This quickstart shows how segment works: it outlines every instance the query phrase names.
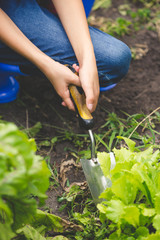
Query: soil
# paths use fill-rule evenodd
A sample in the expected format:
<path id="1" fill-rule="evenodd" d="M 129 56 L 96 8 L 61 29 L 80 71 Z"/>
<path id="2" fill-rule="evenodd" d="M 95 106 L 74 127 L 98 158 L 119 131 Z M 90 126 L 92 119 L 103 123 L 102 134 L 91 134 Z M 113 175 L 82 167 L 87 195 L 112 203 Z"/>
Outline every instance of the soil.
<path id="1" fill-rule="evenodd" d="M 145 49 L 138 60 L 132 60 L 129 71 L 126 77 L 113 89 L 100 95 L 98 106 L 94 114 L 95 122 L 96 122 L 94 130 L 96 132 L 99 126 L 100 126 L 104 123 L 107 116 L 105 109 L 110 112 L 115 112 L 118 116 L 122 116 L 124 112 L 131 114 L 140 113 L 142 112 L 148 114 L 160 106 L 160 40 L 158 35 L 156 32 L 147 30 L 144 27 L 137 32 L 134 32 L 130 35 L 119 38 L 131 47 L 135 47 L 139 46 Z M 61 106 L 61 101 L 55 92 L 49 81 L 45 79 L 36 77 L 18 77 L 17 79 L 20 85 L 20 92 L 17 100 L 7 104 L 0 105 L 0 116 L 5 120 L 15 123 L 17 126 L 27 128 L 31 127 L 38 122 L 41 122 L 42 128 L 38 135 L 35 138 L 37 143 L 43 140 L 50 139 L 57 135 L 57 127 L 78 133 L 87 133 L 82 129 L 80 128 L 78 122 L 76 114 Z M 44 156 L 46 155 L 50 156 L 51 162 L 51 166 L 55 166 L 59 170 L 62 162 L 73 158 L 66 149 L 72 149 L 73 147 L 70 141 L 62 141 L 57 144 L 51 149 L 48 147 L 41 148 L 40 154 Z M 60 186 L 56 188 L 51 188 L 48 192 L 48 199 L 46 203 L 53 213 L 62 216 L 66 214 L 62 212 L 60 213 L 58 209 L 59 205 L 57 201 L 57 196 L 61 195 L 63 190 Z M 111 17 L 118 17 L 117 5 L 118 5 L 126 1 L 118 1 L 114 0 L 113 3 L 112 8 L 102 11 L 98 10 L 92 14 L 99 16 L 107 16 L 107 14 Z M 69 172 L 68 176 L 70 183 L 75 182 L 80 182 L 84 181 L 84 176 L 81 168 L 77 168 L 73 167 Z"/>

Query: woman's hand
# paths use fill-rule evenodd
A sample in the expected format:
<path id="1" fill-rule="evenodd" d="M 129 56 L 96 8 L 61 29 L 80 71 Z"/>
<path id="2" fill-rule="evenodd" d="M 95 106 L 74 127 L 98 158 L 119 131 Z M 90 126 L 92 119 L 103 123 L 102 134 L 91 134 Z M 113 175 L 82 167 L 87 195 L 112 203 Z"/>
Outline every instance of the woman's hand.
<path id="1" fill-rule="evenodd" d="M 79 68 L 79 72 L 80 82 L 86 96 L 86 103 L 87 107 L 91 113 L 92 112 L 95 111 L 97 105 L 99 94 L 99 82 L 97 70 L 96 65 L 95 67 L 90 65 L 90 63 L 88 63 Z"/>
<path id="2" fill-rule="evenodd" d="M 85 93 L 86 97 L 86 103 L 87 107 L 91 113 L 92 112 L 95 110 L 98 101 L 99 93 L 99 82 L 97 70 L 93 71 L 93 66 L 91 70 L 89 67 L 90 66 L 87 66 L 80 68 L 78 65 L 74 64 L 72 66 L 75 70 L 75 71 L 79 73 L 79 79 L 81 86 L 83 89 Z M 67 106 L 63 100 L 62 104 L 63 106 Z"/>
<path id="3" fill-rule="evenodd" d="M 96 65 L 93 62 L 91 67 L 90 63 L 87 63 L 87 64 L 81 67 L 81 68 L 75 64 L 73 64 L 73 68 L 79 73 L 80 81 L 82 87 L 85 93 L 86 97 L 86 102 L 87 108 L 88 108 L 90 112 L 92 112 L 96 109 L 97 101 L 98 103 L 99 91 L 99 81 L 97 69 Z"/>
<path id="4" fill-rule="evenodd" d="M 48 59 L 50 60 L 46 63 L 46 67 L 42 69 L 41 69 L 48 79 L 49 79 L 56 91 L 63 100 L 62 104 L 63 106 L 67 106 L 70 110 L 75 110 L 74 105 L 70 97 L 70 93 L 68 87 L 71 84 L 78 86 L 81 86 L 80 80 L 78 76 L 74 73 L 67 67 L 66 66 L 52 60 L 52 59 Z"/>

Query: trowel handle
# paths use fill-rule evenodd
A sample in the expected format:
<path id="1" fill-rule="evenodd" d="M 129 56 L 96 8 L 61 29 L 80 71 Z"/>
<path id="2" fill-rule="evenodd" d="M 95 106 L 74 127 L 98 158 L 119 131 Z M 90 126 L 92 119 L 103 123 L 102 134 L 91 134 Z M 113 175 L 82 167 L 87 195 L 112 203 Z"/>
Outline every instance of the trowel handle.
<path id="1" fill-rule="evenodd" d="M 94 124 L 94 120 L 93 117 L 88 109 L 86 105 L 86 98 L 84 93 L 82 89 L 80 89 L 81 91 L 74 85 L 69 85 L 69 89 L 71 96 L 72 99 L 75 105 L 79 118 L 80 126 L 84 127 L 87 130 L 92 129 Z M 77 74 L 75 70 L 70 65 L 69 68 L 76 74 Z"/>
<path id="2" fill-rule="evenodd" d="M 80 124 L 80 126 L 84 127 L 87 130 L 92 129 L 94 124 L 93 116 L 91 114 L 88 109 L 86 105 L 86 99 L 84 93 L 79 93 L 79 91 L 76 86 L 72 85 L 70 85 L 69 88 L 72 99 L 75 105 L 76 109 L 77 110 Z"/>

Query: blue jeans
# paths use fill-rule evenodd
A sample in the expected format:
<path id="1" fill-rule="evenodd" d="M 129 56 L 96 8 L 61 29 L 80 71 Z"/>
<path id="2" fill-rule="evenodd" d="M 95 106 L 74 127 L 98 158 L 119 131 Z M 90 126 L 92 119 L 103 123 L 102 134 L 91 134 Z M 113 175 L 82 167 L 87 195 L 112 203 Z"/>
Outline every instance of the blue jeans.
<path id="1" fill-rule="evenodd" d="M 74 52 L 66 34 L 60 21 L 58 17 L 50 12 L 46 9 L 41 7 L 37 4 L 36 0 L 2 0 L 0 6 L 10 17 L 26 36 L 40 49 L 49 56 L 55 60 L 63 64 L 67 64 L 71 65 L 74 63 L 78 63 Z M 130 50 L 126 44 L 119 40 L 93 27 L 89 27 L 89 29 L 94 49 L 97 65 L 100 82 L 100 85 L 104 87 L 110 85 L 119 81 L 125 76 L 128 71 L 130 63 L 131 58 L 131 54 Z M 0 62 L 8 63 L 13 64 L 18 64 L 24 67 L 34 67 L 29 61 L 18 54 L 0 42 Z"/>

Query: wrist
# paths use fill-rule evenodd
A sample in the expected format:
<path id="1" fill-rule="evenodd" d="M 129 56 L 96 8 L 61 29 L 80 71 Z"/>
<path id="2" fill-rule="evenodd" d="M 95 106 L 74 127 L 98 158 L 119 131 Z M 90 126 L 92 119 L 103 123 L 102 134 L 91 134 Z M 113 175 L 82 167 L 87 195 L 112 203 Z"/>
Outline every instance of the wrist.
<path id="1" fill-rule="evenodd" d="M 80 68 L 85 65 L 87 64 L 88 66 L 88 64 L 91 65 L 89 64 L 93 65 L 91 64 L 95 65 L 96 63 L 96 61 L 94 51 L 92 47 L 88 48 L 85 48 L 84 51 L 83 49 L 77 58 L 79 63 Z"/>
<path id="2" fill-rule="evenodd" d="M 86 55 L 85 54 L 79 63 L 80 68 L 84 68 L 83 67 L 92 69 L 97 68 L 95 56 L 93 53 L 93 55 L 89 54 Z"/>
<path id="3" fill-rule="evenodd" d="M 44 74 L 48 73 L 49 68 L 50 64 L 52 64 L 52 68 L 53 70 L 55 61 L 49 57 L 49 56 L 44 53 L 39 53 L 41 54 L 37 54 L 35 57 L 34 63 Z"/>

